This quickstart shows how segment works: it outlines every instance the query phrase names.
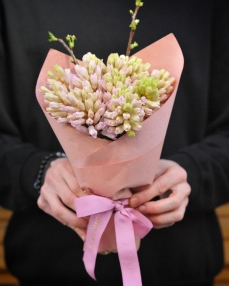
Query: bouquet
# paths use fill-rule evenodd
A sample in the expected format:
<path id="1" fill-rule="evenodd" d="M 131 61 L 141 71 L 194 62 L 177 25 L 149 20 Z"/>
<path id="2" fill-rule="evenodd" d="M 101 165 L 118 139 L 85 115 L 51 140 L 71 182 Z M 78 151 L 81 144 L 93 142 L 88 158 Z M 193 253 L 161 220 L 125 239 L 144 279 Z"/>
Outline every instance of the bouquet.
<path id="1" fill-rule="evenodd" d="M 95 279 L 94 270 L 97 252 L 101 250 L 118 251 L 121 266 L 124 286 L 142 285 L 140 271 L 135 244 L 148 233 L 152 227 L 151 222 L 143 215 L 128 206 L 128 199 L 131 195 L 131 189 L 152 184 L 159 160 L 183 65 L 183 55 L 175 38 L 172 33 L 143 49 L 131 57 L 127 54 L 137 43 L 132 44 L 132 38 L 138 22 L 135 18 L 138 9 L 144 4 L 137 0 L 135 12 L 131 11 L 132 17 L 130 37 L 126 55 L 111 54 L 108 58 L 106 64 L 91 53 L 87 53 L 81 61 L 77 60 L 70 49 L 70 57 L 51 48 L 42 68 L 37 82 L 36 93 L 38 101 L 63 148 L 72 166 L 81 188 L 89 190 L 91 195 L 75 199 L 76 210 L 79 217 L 90 216 L 86 239 L 84 247 L 84 262 L 89 275 Z M 73 45 L 74 36 L 68 36 L 69 48 Z M 52 40 L 60 40 L 51 34 Z M 50 71 L 54 66 L 54 72 Z"/>

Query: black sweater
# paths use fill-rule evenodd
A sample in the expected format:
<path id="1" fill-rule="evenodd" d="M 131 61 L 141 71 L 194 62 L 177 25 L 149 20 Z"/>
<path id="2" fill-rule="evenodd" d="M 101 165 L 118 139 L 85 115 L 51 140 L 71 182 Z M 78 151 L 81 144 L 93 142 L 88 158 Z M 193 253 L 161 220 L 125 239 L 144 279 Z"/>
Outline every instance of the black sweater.
<path id="1" fill-rule="evenodd" d="M 128 10 L 134 8 L 134 0 L 98 1 L 44 0 L 10 0 L 1 0 L 0 5 L 0 110 L 0 204 L 14 211 L 5 240 L 5 250 L 7 264 L 12 273 L 27 285 L 122 285 L 120 268 L 117 255 L 98 256 L 96 268 L 97 284 L 87 275 L 82 262 L 82 242 L 75 233 L 38 209 L 36 202 L 38 195 L 33 187 L 40 163 L 44 156 L 50 152 L 62 150 L 46 120 L 35 98 L 35 85 L 42 64 L 50 47 L 58 49 L 65 52 L 58 43 L 51 44 L 47 42 L 47 31 L 52 31 L 56 36 L 63 38 L 68 34 L 75 34 L 78 38 L 75 50 L 78 59 L 89 51 L 104 59 L 112 52 L 125 53 L 129 32 L 128 26 L 130 21 Z M 185 65 L 165 141 L 162 157 L 176 161 L 186 169 L 192 190 L 188 207 L 184 219 L 172 227 L 159 230 L 153 230 L 143 239 L 139 254 L 143 285 L 191 285 L 209 280 L 223 267 L 223 256 L 221 236 L 214 209 L 229 200 L 229 23 L 228 17 L 229 5 L 228 0 L 195 0 L 191 1 L 167 0 L 153 1 L 145 0 L 144 7 L 140 9 L 138 16 L 140 23 L 134 38 L 139 44 L 138 50 L 172 32 L 176 36 L 184 55 Z"/>

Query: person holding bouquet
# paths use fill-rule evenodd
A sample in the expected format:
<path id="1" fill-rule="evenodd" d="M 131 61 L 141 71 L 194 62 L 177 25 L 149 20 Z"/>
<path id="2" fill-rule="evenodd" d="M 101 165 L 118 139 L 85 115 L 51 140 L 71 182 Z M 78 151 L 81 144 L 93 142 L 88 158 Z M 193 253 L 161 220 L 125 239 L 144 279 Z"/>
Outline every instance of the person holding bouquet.
<path id="1" fill-rule="evenodd" d="M 117 254 L 98 255 L 95 269 L 97 282 L 91 279 L 87 274 L 82 263 L 83 243 L 85 239 L 88 219 L 75 217 L 74 198 L 88 194 L 87 190 L 80 189 L 72 167 L 37 103 L 34 90 L 39 71 L 51 44 L 46 41 L 47 31 L 51 30 L 63 37 L 70 33 L 77 35 L 76 54 L 79 59 L 89 50 L 105 60 L 111 52 L 125 53 L 129 21 L 127 11 L 133 7 L 133 1 L 72 1 L 68 0 L 42 1 L 13 0 L 9 1 L 0 0 L 0 25 L 1 29 L 0 48 L 1 85 L 0 156 L 1 161 L 0 178 L 0 204 L 14 212 L 9 224 L 5 239 L 5 255 L 8 268 L 19 280 L 21 286 L 70 285 L 123 285 Z M 223 268 L 223 254 L 221 233 L 214 210 L 216 207 L 229 201 L 229 99 L 228 95 L 229 87 L 227 79 L 229 58 L 228 14 L 229 6 L 226 0 L 214 1 L 145 1 L 143 7 L 139 12 L 140 24 L 135 37 L 139 45 L 135 50 L 143 48 L 155 41 L 172 32 L 176 36 L 184 55 L 185 63 L 155 179 L 150 187 L 142 186 L 132 190 L 133 194 L 129 201 L 130 206 L 142 213 L 153 223 L 153 229 L 141 242 L 138 252 L 143 285 L 193 285 L 213 285 L 214 276 Z"/>

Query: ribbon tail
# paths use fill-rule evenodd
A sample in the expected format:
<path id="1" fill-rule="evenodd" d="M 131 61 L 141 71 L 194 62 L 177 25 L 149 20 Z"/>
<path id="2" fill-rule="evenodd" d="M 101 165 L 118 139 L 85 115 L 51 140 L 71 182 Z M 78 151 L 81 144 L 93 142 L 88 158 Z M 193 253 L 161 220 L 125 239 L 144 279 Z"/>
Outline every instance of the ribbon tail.
<path id="1" fill-rule="evenodd" d="M 91 277 L 95 280 L 96 280 L 94 272 L 97 254 L 100 241 L 102 235 L 109 221 L 112 214 L 112 210 L 108 211 L 107 211 L 92 215 L 91 215 L 88 226 L 84 249 L 84 254 L 83 259 L 86 270 Z"/>
<path id="2" fill-rule="evenodd" d="M 134 232 L 138 237 L 142 238 L 146 236 L 153 227 L 153 225 L 151 221 L 149 219 L 139 212 L 137 210 L 129 208 L 126 208 L 127 213 L 128 211 L 129 216 L 131 219 L 133 224 Z"/>
<path id="3" fill-rule="evenodd" d="M 132 221 L 128 216 L 122 214 L 118 211 L 115 215 L 115 228 L 117 247 L 119 259 L 121 267 L 123 282 L 123 286 L 142 286 L 141 276 L 139 263 L 136 248 L 134 232 Z"/>

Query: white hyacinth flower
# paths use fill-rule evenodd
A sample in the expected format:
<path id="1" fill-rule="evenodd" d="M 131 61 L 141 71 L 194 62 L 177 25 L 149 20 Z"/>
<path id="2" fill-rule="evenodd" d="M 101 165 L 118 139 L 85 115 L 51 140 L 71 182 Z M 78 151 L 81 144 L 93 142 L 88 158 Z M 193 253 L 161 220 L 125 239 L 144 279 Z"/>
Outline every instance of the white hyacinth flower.
<path id="1" fill-rule="evenodd" d="M 47 105 L 46 111 L 56 118 L 58 123 L 66 123 L 70 124 L 77 130 L 95 138 L 104 136 L 113 140 L 124 133 L 131 137 L 135 136 L 135 132 L 141 129 L 143 121 L 154 113 L 168 98 L 173 89 L 174 78 L 169 76 L 169 72 L 162 70 L 153 70 L 150 74 L 149 70 L 150 64 L 146 63 L 142 63 L 141 59 L 135 56 L 131 57 L 120 55 L 116 53 L 110 54 L 107 60 L 107 65 L 93 54 L 88 53 L 83 56 L 82 65 L 74 65 L 74 71 L 55 65 L 54 72 L 48 71 L 47 87 L 41 86 L 40 91 L 44 93 L 44 100 Z"/>

